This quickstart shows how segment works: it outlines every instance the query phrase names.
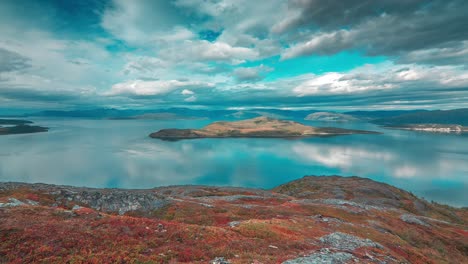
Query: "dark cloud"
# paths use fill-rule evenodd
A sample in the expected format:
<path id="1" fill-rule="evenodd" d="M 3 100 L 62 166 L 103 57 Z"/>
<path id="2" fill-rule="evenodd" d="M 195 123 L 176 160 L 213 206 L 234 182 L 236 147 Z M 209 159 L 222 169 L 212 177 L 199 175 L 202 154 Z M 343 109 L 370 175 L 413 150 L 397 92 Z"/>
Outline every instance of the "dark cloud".
<path id="1" fill-rule="evenodd" d="M 291 0 L 288 7 L 290 13 L 279 23 L 273 29 L 277 32 L 283 32 L 297 28 L 303 28 L 318 27 L 322 29 L 334 29 L 352 26 L 373 17 L 377 17 L 383 14 L 408 14 L 413 12 L 429 2 L 422 0 L 348 0 L 344 1 L 340 0 L 330 0 L 326 1 L 314 0 Z"/>
<path id="2" fill-rule="evenodd" d="M 413 51 L 406 53 L 402 54 L 398 57 L 397 62 L 402 63 L 416 63 L 438 65 L 466 65 L 468 61 L 468 41 L 461 42 L 456 42 L 441 48 L 435 48 L 420 50 Z"/>
<path id="3" fill-rule="evenodd" d="M 72 92 L 60 91 L 55 91 L 26 88 L 12 88 L 0 87 L 0 97 L 4 98 L 18 101 L 41 102 L 58 102 L 65 101 L 78 100 L 81 98 L 79 95 Z"/>
<path id="4" fill-rule="evenodd" d="M 0 73 L 5 72 L 16 71 L 25 69 L 30 67 L 30 60 L 27 58 L 15 52 L 0 48 Z"/>
<path id="5" fill-rule="evenodd" d="M 236 68 L 233 72 L 234 77 L 240 82 L 255 82 L 264 79 L 267 73 L 272 71 L 274 69 L 265 65 L 261 65 L 256 67 L 252 67 Z"/>
<path id="6" fill-rule="evenodd" d="M 432 1 L 332 1 L 328 4 L 321 1 L 319 6 L 316 1 L 299 1 L 307 4 L 300 14 L 298 22 L 290 24 L 287 28 L 291 31 L 298 30 L 310 30 L 309 37 L 303 41 L 293 45 L 282 54 L 284 59 L 315 54 L 331 55 L 346 50 L 363 50 L 369 55 L 405 56 L 408 52 L 437 48 L 441 49 L 458 45 L 460 41 L 468 40 L 468 20 L 465 16 L 468 12 L 468 4 L 462 0 L 442 1 L 434 0 Z M 431 63 L 438 62 L 436 56 L 432 56 Z M 312 13 L 305 11 L 314 7 L 318 7 Z M 446 62 L 446 59 L 441 57 L 441 62 Z M 312 25 L 318 25 L 320 28 L 313 28 Z M 409 61 L 410 57 L 406 56 L 405 61 Z M 330 11 L 334 7 L 338 10 Z"/>
<path id="7" fill-rule="evenodd" d="M 90 0 L 70 1 L 56 0 L 38 1 L 16 0 L 2 0 L 0 3 L 0 21 L 9 25 L 13 25 L 17 28 L 35 28 L 51 30 L 64 36 L 75 38 L 83 38 L 91 36 L 95 36 L 103 32 L 99 25 L 101 15 L 105 8 L 111 5 L 111 0 Z M 27 19 L 17 19 L 25 16 Z"/>

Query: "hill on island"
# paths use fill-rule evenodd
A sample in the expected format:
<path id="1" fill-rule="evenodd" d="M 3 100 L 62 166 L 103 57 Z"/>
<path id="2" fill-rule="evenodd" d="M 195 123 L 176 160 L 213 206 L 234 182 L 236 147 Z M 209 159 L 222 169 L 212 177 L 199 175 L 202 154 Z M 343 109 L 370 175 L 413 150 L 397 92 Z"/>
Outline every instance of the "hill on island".
<path id="1" fill-rule="evenodd" d="M 372 131 L 356 130 L 328 127 L 317 127 L 307 126 L 297 122 L 286 120 L 282 120 L 266 117 L 258 117 L 256 118 L 232 122 L 215 122 L 200 129 L 163 129 L 150 134 L 150 137 L 168 140 L 193 139 L 198 138 L 228 138 L 232 137 L 273 138 L 294 138 L 320 136 L 330 136 L 356 134 L 380 134 Z"/>
<path id="2" fill-rule="evenodd" d="M 355 117 L 350 115 L 331 112 L 316 112 L 306 116 L 304 119 L 306 120 L 313 121 L 334 122 L 352 122 L 359 121 L 359 119 Z"/>

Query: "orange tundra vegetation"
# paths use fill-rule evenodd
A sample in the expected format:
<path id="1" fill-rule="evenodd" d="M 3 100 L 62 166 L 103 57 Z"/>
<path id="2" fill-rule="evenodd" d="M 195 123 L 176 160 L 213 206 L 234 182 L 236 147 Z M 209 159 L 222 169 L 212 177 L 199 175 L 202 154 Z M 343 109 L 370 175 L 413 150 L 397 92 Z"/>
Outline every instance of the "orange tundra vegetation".
<path id="1" fill-rule="evenodd" d="M 239 188 L 194 186 L 163 187 L 146 190 L 95 189 L 40 184 L 0 183 L 0 263 L 288 263 L 316 263 L 323 260 L 338 263 L 468 263 L 468 253 L 467 208 L 458 209 L 421 200 L 409 193 L 389 185 L 358 177 L 320 176 L 309 176 L 280 186 L 270 191 Z"/>

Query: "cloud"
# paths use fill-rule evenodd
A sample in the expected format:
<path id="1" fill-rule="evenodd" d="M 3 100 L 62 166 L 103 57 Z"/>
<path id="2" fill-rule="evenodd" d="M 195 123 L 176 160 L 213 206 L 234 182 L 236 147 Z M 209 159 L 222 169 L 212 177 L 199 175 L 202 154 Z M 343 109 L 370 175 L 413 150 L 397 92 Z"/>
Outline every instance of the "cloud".
<path id="1" fill-rule="evenodd" d="M 109 65 L 115 64 L 120 58 L 110 57 L 104 47 L 99 43 L 81 40 L 70 40 L 58 39 L 49 32 L 38 30 L 23 30 L 21 35 L 2 24 L 0 28 L 2 35 L 0 42 L 0 56 L 2 61 L 0 75 L 0 97 L 10 99 L 9 105 L 23 105 L 27 107 L 31 105 L 36 105 L 56 107 L 60 105 L 79 105 L 95 103 L 95 99 L 89 100 L 91 96 L 96 94 L 96 90 L 111 78 L 115 78 L 105 65 L 109 62 Z"/>
<path id="2" fill-rule="evenodd" d="M 465 65 L 468 60 L 468 41 L 462 41 L 464 42 L 455 43 L 451 45 L 445 47 L 424 49 L 420 50 L 412 51 L 407 53 L 401 54 L 397 60 L 398 63 L 415 63 L 437 65 Z"/>
<path id="3" fill-rule="evenodd" d="M 314 0 L 293 0 L 289 2 L 287 13 L 272 28 L 272 32 L 280 33 L 299 28 L 306 28 L 317 27 L 328 29 L 332 29 L 355 25 L 374 17 L 377 17 L 384 13 L 387 14 L 407 14 L 413 12 L 424 5 L 425 1 L 419 0 L 389 0 L 371 1 L 349 0 L 345 1 L 335 0 L 324 1 Z"/>
<path id="4" fill-rule="evenodd" d="M 112 4 L 105 9 L 102 16 L 101 26 L 113 35 L 131 44 L 140 45 L 148 44 L 156 38 L 159 33 L 173 27 L 183 24 L 183 14 L 176 9 L 169 1 L 161 1 L 139 0 L 132 1 L 120 0 L 113 0 Z"/>
<path id="5" fill-rule="evenodd" d="M 30 62 L 29 64 L 29 59 L 15 52 L 13 52 L 3 48 L 0 48 L 0 73 L 3 72 L 17 71 L 31 67 Z"/>
<path id="6" fill-rule="evenodd" d="M 238 0 L 223 0 L 215 1 L 193 0 L 176 0 L 175 5 L 185 11 L 197 17 L 202 18 L 198 26 L 203 30 L 209 30 L 223 33 L 216 39 L 232 46 L 248 48 L 254 49 L 258 53 L 260 57 L 265 57 L 275 55 L 280 51 L 281 47 L 280 42 L 276 39 L 270 38 L 269 33 L 270 29 L 274 22 L 281 18 L 288 5 L 286 1 L 280 0 L 260 1 Z"/>
<path id="7" fill-rule="evenodd" d="M 146 0 L 126 1 L 122 0 L 94 1 L 89 4 L 48 2 L 19 5 L 14 0 L 0 1 L 0 99 L 3 105 L 51 105 L 55 98 L 58 105 L 73 107 L 95 103 L 120 107 L 153 107 L 155 102 L 168 105 L 196 105 L 219 108 L 232 107 L 278 107 L 347 109 L 354 108 L 451 108 L 468 106 L 468 85 L 467 78 L 468 40 L 466 6 L 462 0 L 416 0 L 348 1 L 288 0 L 255 1 L 243 0 L 190 0 L 156 1 Z M 337 61 L 344 67 L 338 67 L 329 61 Z M 364 63 L 379 63 L 373 66 Z"/>
<path id="8" fill-rule="evenodd" d="M 156 57 L 142 56 L 130 56 L 128 62 L 124 65 L 123 74 L 126 75 L 136 76 L 137 78 L 141 78 L 156 77 L 160 70 L 164 68 L 168 67 L 168 63 L 165 61 Z"/>
<path id="9" fill-rule="evenodd" d="M 331 1 L 331 4 L 320 3 L 320 7 L 312 12 L 307 12 L 307 7 L 317 7 L 318 1 L 297 1 L 307 5 L 295 23 L 290 23 L 285 28 L 298 30 L 305 27 L 310 33 L 306 36 L 301 36 L 304 40 L 293 43 L 282 54 L 282 59 L 287 59 L 314 54 L 334 54 L 344 50 L 363 50 L 369 55 L 381 55 L 398 56 L 403 55 L 407 52 L 418 51 L 422 52 L 428 49 L 451 47 L 456 42 L 468 39 L 468 34 L 466 30 L 468 23 L 465 17 L 467 9 L 464 1 L 435 1 L 390 1 L 370 1 L 358 5 L 352 0 L 343 5 L 341 1 Z M 342 8 L 330 13 L 331 7 L 339 3 Z M 311 30 L 312 25 L 319 26 L 318 30 Z M 336 12 L 343 15 L 332 15 Z"/>
<path id="10" fill-rule="evenodd" d="M 246 61 L 247 60 L 253 60 L 257 58 L 259 54 L 255 50 L 248 48 L 232 46 L 224 42 L 219 41 L 211 42 L 204 40 L 185 40 L 185 41 L 164 47 L 159 52 L 159 56 L 163 59 L 169 61 L 193 61 L 198 62 L 200 61 L 205 62 L 209 61 L 218 62 L 223 62 L 233 64 L 238 64 Z"/>
<path id="11" fill-rule="evenodd" d="M 284 51 L 281 57 L 283 59 L 289 59 L 302 56 L 306 56 L 314 54 L 324 55 L 328 55 L 340 52 L 340 51 L 352 48 L 354 48 L 355 42 L 355 33 L 345 30 L 340 30 L 335 32 L 327 33 L 320 33 L 312 36 L 311 40 L 301 43 L 295 45 L 288 49 Z"/>
<path id="12" fill-rule="evenodd" d="M 192 95 L 195 93 L 193 91 L 186 89 L 185 89 L 180 93 L 183 95 Z"/>
<path id="13" fill-rule="evenodd" d="M 153 81 L 133 80 L 122 83 L 119 83 L 112 86 L 111 90 L 105 93 L 106 95 L 111 96 L 121 95 L 132 96 L 153 96 L 164 95 L 169 93 L 175 90 L 183 88 L 198 88 L 211 87 L 214 85 L 210 83 L 206 83 L 195 81 L 186 81 L 170 80 L 160 81 L 162 80 Z"/>
<path id="14" fill-rule="evenodd" d="M 391 65 L 382 64 L 378 65 L 368 66 L 356 69 L 348 73 L 340 73 L 332 72 L 312 77 L 294 88 L 293 92 L 299 96 L 327 94 L 344 94 L 361 93 L 371 91 L 377 91 L 397 89 L 403 89 L 407 90 L 414 89 L 420 89 L 420 87 L 425 87 L 425 89 L 448 88 L 461 88 L 468 87 L 468 71 L 461 67 L 453 66 L 442 66 L 430 67 L 411 64 L 407 65 Z"/>
<path id="15" fill-rule="evenodd" d="M 194 102 L 198 99 L 197 98 L 196 96 L 191 96 L 183 100 L 186 102 Z"/>
<path id="16" fill-rule="evenodd" d="M 270 72 L 274 69 L 273 68 L 263 65 L 259 65 L 261 66 L 251 67 L 240 67 L 235 69 L 233 73 L 236 79 L 241 82 L 249 82 L 249 81 L 253 82 L 262 80 L 265 76 L 266 73 Z"/>

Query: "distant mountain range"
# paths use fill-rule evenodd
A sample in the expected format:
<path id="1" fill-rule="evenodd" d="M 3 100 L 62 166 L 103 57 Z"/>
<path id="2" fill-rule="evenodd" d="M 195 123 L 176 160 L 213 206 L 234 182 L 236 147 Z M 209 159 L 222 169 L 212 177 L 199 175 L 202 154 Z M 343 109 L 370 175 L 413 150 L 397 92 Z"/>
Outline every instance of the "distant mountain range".
<path id="1" fill-rule="evenodd" d="M 122 110 L 110 108 L 97 108 L 97 109 L 63 111 L 51 110 L 53 111 L 44 111 L 27 114 L 22 116 L 64 117 L 102 119 L 153 119 L 157 120 L 166 119 L 195 119 L 204 118 L 222 120 L 229 120 L 248 119 L 263 116 L 284 119 L 324 121 L 340 121 L 361 120 L 383 125 L 424 124 L 454 124 L 468 126 L 468 109 L 442 110 L 436 110 L 432 111 L 424 110 L 398 110 L 358 111 L 353 111 L 341 113 L 333 112 L 326 112 L 315 110 L 295 110 L 273 109 L 228 110 L 191 109 L 189 108 L 175 108 L 144 110 Z"/>
<path id="2" fill-rule="evenodd" d="M 345 112 L 344 114 L 350 115 L 360 119 L 363 120 L 374 120 L 378 119 L 395 117 L 403 115 L 416 113 L 427 112 L 427 110 L 378 110 L 374 111 L 355 111 Z"/>
<path id="3" fill-rule="evenodd" d="M 200 118 L 209 118 L 223 116 L 234 112 L 236 111 L 224 110 L 204 110 L 184 108 L 173 108 L 149 110 L 134 110 L 130 109 L 126 110 L 122 110 L 110 108 L 98 108 L 96 109 L 82 110 L 60 111 L 55 110 L 47 111 L 43 111 L 27 114 L 24 116 L 63 117 L 83 118 L 102 119 L 164 119 L 171 118 L 175 119 Z"/>
<path id="4" fill-rule="evenodd" d="M 283 110 L 279 109 L 243 110 L 213 110 L 201 109 L 179 108 L 156 109 L 146 110 L 122 110 L 110 108 L 99 108 L 95 109 L 62 111 L 58 110 L 52 110 L 36 112 L 23 115 L 23 116 L 58 117 L 88 118 L 97 119 L 151 119 L 152 116 L 155 119 L 171 119 L 188 119 L 200 118 L 219 119 L 247 119 L 261 116 L 265 116 L 277 118 L 295 118 L 302 119 L 309 114 L 318 111 L 310 110 Z"/>

